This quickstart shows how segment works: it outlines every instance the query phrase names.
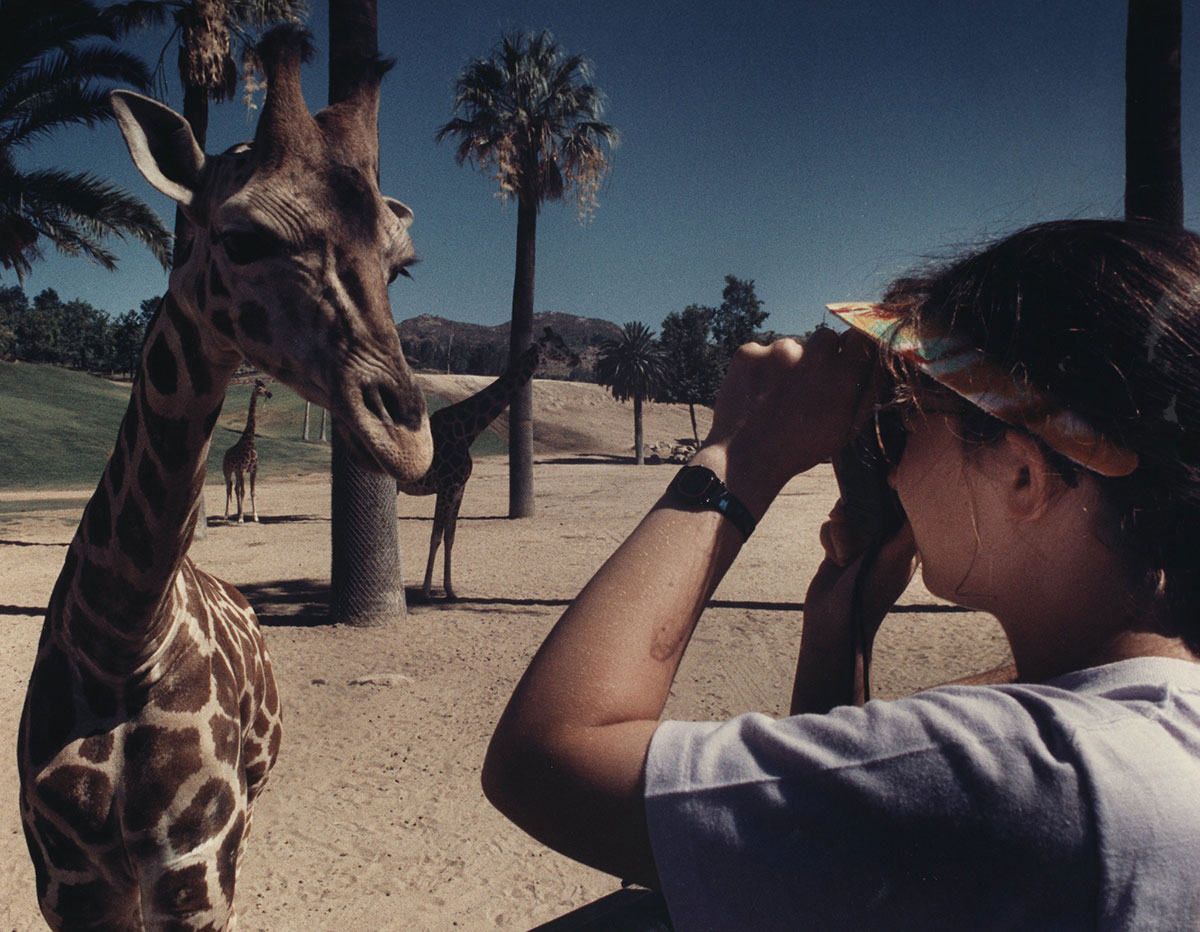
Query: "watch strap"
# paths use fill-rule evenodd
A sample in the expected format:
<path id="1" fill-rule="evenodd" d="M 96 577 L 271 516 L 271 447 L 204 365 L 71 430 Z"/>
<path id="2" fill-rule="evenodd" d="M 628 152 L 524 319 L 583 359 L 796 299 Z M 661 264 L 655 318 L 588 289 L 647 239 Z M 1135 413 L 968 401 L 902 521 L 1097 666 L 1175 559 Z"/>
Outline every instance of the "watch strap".
<path id="1" fill-rule="evenodd" d="M 700 465 L 686 465 L 680 469 L 668 487 L 668 491 L 681 503 L 694 509 L 707 509 L 716 510 L 732 522 L 746 540 L 753 533 L 757 522 L 747 507 L 725 485 L 712 470 Z"/>

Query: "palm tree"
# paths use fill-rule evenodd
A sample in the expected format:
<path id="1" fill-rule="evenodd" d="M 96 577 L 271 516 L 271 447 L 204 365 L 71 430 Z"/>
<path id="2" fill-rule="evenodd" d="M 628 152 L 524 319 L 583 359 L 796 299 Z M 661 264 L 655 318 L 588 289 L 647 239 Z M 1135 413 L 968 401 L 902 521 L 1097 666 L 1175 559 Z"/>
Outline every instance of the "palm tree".
<path id="1" fill-rule="evenodd" d="M 387 625 L 403 619 L 406 608 L 397 518 L 397 489 L 394 477 L 366 471 L 355 464 L 337 429 L 332 434 L 331 465 L 331 493 L 333 505 L 331 527 L 331 592 L 329 621 L 365 626 Z M 355 97 L 363 77 L 363 63 L 378 59 L 377 16 L 376 0 L 329 0 L 329 101 L 330 105 Z"/>
<path id="2" fill-rule="evenodd" d="M 143 202 L 92 173 L 75 173 L 54 169 L 24 170 L 19 167 L 14 152 L 71 124 L 93 126 L 113 118 L 107 99 L 112 83 L 147 88 L 150 76 L 143 62 L 111 44 L 120 36 L 119 23 L 89 0 L 5 0 L 0 5 L 0 265 L 22 278 L 42 254 L 38 243 L 44 236 L 63 254 L 83 256 L 111 270 L 117 266 L 116 256 L 102 245 L 108 236 L 131 237 L 146 244 L 165 266 L 169 262 L 170 239 L 160 220 Z"/>
<path id="3" fill-rule="evenodd" d="M 1153 219 L 1179 227 L 1183 226 L 1183 195 L 1180 145 L 1182 0 L 1129 0 L 1126 54 L 1126 118 L 1125 141 L 1126 163 L 1125 212 L 1128 218 L 1139 217 Z"/>
<path id="4" fill-rule="evenodd" d="M 160 54 L 156 74 L 161 96 L 167 97 L 162 64 L 167 48 L 178 39 L 178 72 L 183 91 L 182 114 L 190 125 L 198 145 L 203 149 L 206 145 L 210 103 L 232 100 L 240 73 L 233 54 L 240 48 L 245 65 L 248 104 L 252 89 L 256 87 L 253 49 L 260 34 L 271 26 L 286 22 L 299 23 L 307 14 L 307 3 L 303 0 L 133 0 L 109 7 L 109 13 L 126 29 L 168 26 L 172 28 Z M 175 231 L 179 255 L 185 255 L 191 238 L 183 211 L 176 209 Z"/>
<path id="5" fill-rule="evenodd" d="M 610 168 L 608 154 L 619 140 L 617 130 L 601 120 L 604 95 L 591 83 L 589 62 L 579 55 L 568 55 L 547 30 L 534 34 L 506 34 L 488 57 L 469 62 L 457 78 L 453 118 L 436 132 L 436 140 L 457 137 L 456 160 L 494 174 L 503 197 L 515 197 L 518 207 L 516 259 L 513 290 L 510 359 L 512 363 L 532 344 L 537 217 L 543 202 L 561 200 L 569 190 L 576 193 L 581 219 L 586 219 L 594 208 L 599 184 Z M 532 381 L 518 392 L 510 407 L 510 518 L 533 514 L 532 441 Z"/>
<path id="6" fill-rule="evenodd" d="M 669 364 L 665 353 L 649 327 L 639 322 L 625 323 L 620 338 L 607 340 L 602 344 L 596 368 L 597 379 L 600 384 L 609 387 L 617 402 L 632 399 L 634 403 L 635 449 L 636 465 L 644 465 L 643 400 L 652 400 L 663 393 L 669 377 Z"/>

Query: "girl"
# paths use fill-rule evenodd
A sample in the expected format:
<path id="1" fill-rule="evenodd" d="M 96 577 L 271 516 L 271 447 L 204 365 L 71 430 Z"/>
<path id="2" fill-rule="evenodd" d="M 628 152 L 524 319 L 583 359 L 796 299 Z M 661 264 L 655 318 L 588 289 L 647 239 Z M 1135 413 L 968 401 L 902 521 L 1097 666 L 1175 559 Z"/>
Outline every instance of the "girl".
<path id="1" fill-rule="evenodd" d="M 1200 886 L 1193 864 L 1200 837 L 1200 237 L 1143 223 L 1076 221 L 1032 226 L 975 255 L 894 283 L 879 305 L 834 305 L 852 329 L 819 331 L 803 349 L 789 340 L 739 350 L 722 386 L 709 439 L 688 467 L 567 610 L 531 663 L 499 723 L 484 767 L 484 788 L 492 802 L 535 837 L 584 863 L 661 888 L 677 932 L 728 929 L 1184 929 L 1200 925 Z M 878 433 L 907 522 L 868 563 L 861 558 L 867 543 L 838 506 L 820 533 L 827 557 L 808 588 L 791 718 L 747 714 L 725 723 L 659 722 L 680 659 L 707 599 L 784 483 L 841 450 L 859 429 Z M 895 701 L 853 706 L 854 588 L 871 632 L 906 586 L 917 562 L 932 593 L 996 616 L 1010 643 L 1016 668 L 989 684 L 948 685 Z"/>

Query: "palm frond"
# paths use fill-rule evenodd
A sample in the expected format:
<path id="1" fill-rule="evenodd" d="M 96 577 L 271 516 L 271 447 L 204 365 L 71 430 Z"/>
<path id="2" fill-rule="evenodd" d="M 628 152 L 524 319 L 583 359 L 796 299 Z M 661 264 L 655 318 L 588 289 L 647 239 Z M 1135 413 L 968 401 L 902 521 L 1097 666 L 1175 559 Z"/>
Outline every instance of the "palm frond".
<path id="1" fill-rule="evenodd" d="M 21 179 L 21 213 L 44 235 L 51 239 L 60 250 L 70 254 L 77 249 L 104 265 L 101 246 L 95 245 L 101 238 L 114 236 L 122 240 L 131 238 L 146 245 L 165 268 L 170 268 L 170 236 L 155 213 L 141 201 L 107 181 L 89 173 L 74 173 L 51 169 L 25 173 Z M 64 230 L 75 231 L 71 237 Z"/>
<path id="2" fill-rule="evenodd" d="M 568 191 L 576 192 L 582 220 L 594 209 L 599 181 L 611 168 L 605 149 L 611 150 L 618 142 L 617 130 L 600 120 L 605 99 L 590 79 L 591 66 L 582 55 L 567 55 L 547 30 L 537 33 L 506 33 L 487 57 L 470 61 L 462 70 L 455 84 L 454 117 L 434 134 L 438 143 L 452 136 L 458 140 L 455 160 L 494 173 L 502 197 L 514 194 L 537 205 L 562 199 Z"/>

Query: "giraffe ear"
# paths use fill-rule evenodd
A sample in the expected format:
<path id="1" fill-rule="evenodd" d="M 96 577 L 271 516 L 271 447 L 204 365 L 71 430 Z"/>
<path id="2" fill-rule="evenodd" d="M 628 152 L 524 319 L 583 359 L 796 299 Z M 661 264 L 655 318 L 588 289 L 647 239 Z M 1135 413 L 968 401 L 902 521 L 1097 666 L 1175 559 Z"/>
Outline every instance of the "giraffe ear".
<path id="1" fill-rule="evenodd" d="M 114 91 L 109 97 L 119 126 L 136 167 L 151 185 L 186 209 L 192 204 L 205 158 L 186 120 L 169 108 L 149 98 L 127 91 Z"/>
<path id="2" fill-rule="evenodd" d="M 407 229 L 411 224 L 414 218 L 412 210 L 406 205 L 391 197 L 384 196 L 384 201 L 396 216 L 400 222 L 403 228 Z"/>

